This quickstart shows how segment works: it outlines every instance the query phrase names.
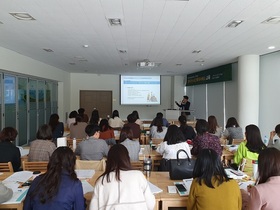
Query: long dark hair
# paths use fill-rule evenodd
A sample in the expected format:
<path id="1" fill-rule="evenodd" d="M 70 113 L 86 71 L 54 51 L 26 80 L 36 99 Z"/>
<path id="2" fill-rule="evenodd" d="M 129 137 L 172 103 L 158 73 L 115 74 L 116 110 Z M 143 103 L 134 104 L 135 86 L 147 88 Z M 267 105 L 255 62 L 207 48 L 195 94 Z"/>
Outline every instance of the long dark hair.
<path id="1" fill-rule="evenodd" d="M 36 137 L 37 139 L 46 140 L 52 140 L 52 130 L 50 126 L 50 125 L 45 124 L 41 126 L 40 126 L 37 132 Z"/>
<path id="2" fill-rule="evenodd" d="M 217 120 L 215 116 L 212 115 L 208 117 L 208 122 L 209 128 L 208 132 L 214 134 L 215 134 L 217 130 L 218 129 L 216 128 L 220 126 L 218 125 Z"/>
<path id="3" fill-rule="evenodd" d="M 263 142 L 261 136 L 259 128 L 255 125 L 251 124 L 247 126 L 246 125 L 245 131 L 246 139 L 247 141 L 246 146 L 248 149 L 250 151 L 254 153 L 260 153 L 266 146 Z"/>
<path id="4" fill-rule="evenodd" d="M 95 108 L 92 112 L 89 124 L 93 124 L 98 125 L 99 121 L 99 117 L 100 119 L 99 115 L 99 111 L 96 109 Z"/>
<path id="5" fill-rule="evenodd" d="M 120 135 L 120 142 L 122 142 L 128 138 L 128 139 L 133 140 L 133 134 L 132 130 L 129 126 L 125 126 L 127 127 L 123 127 L 121 130 Z"/>
<path id="6" fill-rule="evenodd" d="M 56 114 L 52 114 L 50 117 L 49 122 L 50 127 L 51 125 L 52 131 L 54 131 L 56 127 L 59 123 L 59 115 L 55 113 Z"/>
<path id="7" fill-rule="evenodd" d="M 76 157 L 72 150 L 68 147 L 58 147 L 53 153 L 50 159 L 48 164 L 46 173 L 40 175 L 41 179 L 38 183 L 33 192 L 31 192 L 30 196 L 34 198 L 34 197 L 38 196 L 41 203 L 43 203 L 43 204 L 55 197 L 58 192 L 61 181 L 61 177 L 64 170 L 67 174 L 68 174 L 72 180 L 78 180 L 74 169 L 75 165 Z"/>
<path id="8" fill-rule="evenodd" d="M 106 177 L 107 182 L 110 182 L 110 175 L 109 177 L 110 172 L 116 172 L 115 177 L 117 181 L 121 181 L 120 176 L 120 170 L 122 170 L 127 171 L 132 169 L 130 161 L 129 154 L 127 149 L 124 145 L 120 144 L 116 144 L 111 147 L 108 153 L 106 165 L 106 168 L 104 172 L 97 180 L 102 177 L 102 185 L 105 177 Z"/>
<path id="9" fill-rule="evenodd" d="M 155 126 L 157 126 L 157 132 L 161 133 L 162 131 L 163 133 L 163 122 L 162 118 L 158 117 L 156 117 L 154 123 Z"/>
<path id="10" fill-rule="evenodd" d="M 100 122 L 99 126 L 100 128 L 101 133 L 102 132 L 112 129 L 109 125 L 109 124 L 107 119 L 102 119 Z"/>
<path id="11" fill-rule="evenodd" d="M 212 181 L 213 176 L 214 178 L 214 182 L 218 180 L 218 185 L 222 184 L 225 181 L 229 181 L 229 179 L 225 171 L 224 171 L 220 157 L 214 150 L 210 149 L 202 149 L 199 154 L 196 161 L 194 168 L 193 174 L 193 178 L 197 178 L 197 182 L 201 185 L 202 185 L 202 181 L 210 188 L 214 188 Z"/>
<path id="12" fill-rule="evenodd" d="M 118 110 L 114 110 L 112 114 L 112 118 L 119 117 L 119 113 Z"/>
<path id="13" fill-rule="evenodd" d="M 226 127 L 226 128 L 231 127 L 240 127 L 236 119 L 237 118 L 231 117 L 227 120 Z"/>
<path id="14" fill-rule="evenodd" d="M 261 151 L 258 158 L 258 162 L 259 180 L 259 184 L 264 183 L 271 177 L 274 176 L 280 176 L 280 152 L 278 149 L 274 148 L 268 148 Z"/>
<path id="15" fill-rule="evenodd" d="M 136 118 L 136 120 L 139 119 L 139 115 L 138 111 L 134 110 L 132 113 Z"/>
<path id="16" fill-rule="evenodd" d="M 183 115 L 181 115 L 178 119 L 178 120 L 180 123 L 180 129 L 184 135 L 187 133 L 187 120 L 185 116 Z"/>
<path id="17" fill-rule="evenodd" d="M 167 132 L 164 138 L 164 141 L 166 141 L 168 145 L 176 144 L 182 142 L 186 141 L 184 136 L 182 132 L 177 125 L 170 125 L 167 130 Z"/>

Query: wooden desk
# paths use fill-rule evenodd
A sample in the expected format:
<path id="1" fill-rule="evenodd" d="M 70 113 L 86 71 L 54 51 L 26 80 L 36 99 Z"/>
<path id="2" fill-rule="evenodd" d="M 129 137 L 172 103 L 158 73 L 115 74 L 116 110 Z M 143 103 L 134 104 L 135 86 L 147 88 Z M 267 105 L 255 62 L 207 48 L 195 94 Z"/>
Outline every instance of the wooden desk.
<path id="1" fill-rule="evenodd" d="M 141 148 L 142 152 L 143 153 L 139 154 L 139 160 L 142 161 L 143 161 L 145 157 L 146 158 L 150 156 L 152 160 L 152 169 L 154 172 L 154 167 L 155 165 L 159 165 L 158 162 L 162 159 L 162 155 L 155 150 L 154 150 L 148 145 L 141 145 Z"/>

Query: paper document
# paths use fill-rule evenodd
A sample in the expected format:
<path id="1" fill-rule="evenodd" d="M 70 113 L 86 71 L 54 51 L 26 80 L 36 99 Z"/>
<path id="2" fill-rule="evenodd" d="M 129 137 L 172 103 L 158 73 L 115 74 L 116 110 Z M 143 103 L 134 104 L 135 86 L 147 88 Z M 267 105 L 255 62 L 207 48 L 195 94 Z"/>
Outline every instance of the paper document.
<path id="1" fill-rule="evenodd" d="M 33 175 L 33 172 L 29 171 L 18 171 L 20 172 L 16 172 L 14 173 L 3 181 L 3 183 L 10 182 L 25 182 L 30 179 Z"/>
<path id="2" fill-rule="evenodd" d="M 161 193 L 163 190 L 158 187 L 150 182 L 148 180 L 148 184 L 150 188 L 152 193 L 154 194 Z"/>
<path id="3" fill-rule="evenodd" d="M 185 187 L 186 187 L 188 191 L 187 190 L 187 194 L 188 196 L 191 187 L 192 181 L 193 183 L 193 178 L 189 178 L 191 179 L 183 179 L 183 183 Z"/>
<path id="4" fill-rule="evenodd" d="M 239 182 L 238 185 L 239 183 L 239 188 L 244 190 L 247 191 L 247 187 L 250 185 L 255 185 L 255 181 L 246 181 L 244 182 Z"/>
<path id="5" fill-rule="evenodd" d="M 90 184 L 85 180 L 83 180 L 82 183 L 83 193 L 85 194 L 89 192 L 93 192 L 94 189 L 92 185 Z"/>
<path id="6" fill-rule="evenodd" d="M 86 170 L 79 169 L 75 170 L 76 173 L 78 178 L 80 179 L 91 178 L 93 178 L 91 177 L 95 174 L 95 170 Z"/>
<path id="7" fill-rule="evenodd" d="M 29 188 L 23 188 L 21 189 L 20 189 L 16 191 L 13 192 L 13 195 L 11 199 L 4 203 L 2 204 L 14 204 L 21 203 L 25 197 L 27 193 Z"/>

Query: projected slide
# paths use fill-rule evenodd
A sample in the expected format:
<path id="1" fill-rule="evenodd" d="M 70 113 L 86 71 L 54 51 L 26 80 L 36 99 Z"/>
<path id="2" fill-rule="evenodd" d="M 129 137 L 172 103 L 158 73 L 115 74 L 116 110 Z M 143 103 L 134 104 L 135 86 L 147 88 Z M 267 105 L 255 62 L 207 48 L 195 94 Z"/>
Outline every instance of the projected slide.
<path id="1" fill-rule="evenodd" d="M 122 74 L 120 84 L 121 82 L 121 104 L 126 105 L 156 105 L 160 104 L 160 76 L 123 76 Z"/>

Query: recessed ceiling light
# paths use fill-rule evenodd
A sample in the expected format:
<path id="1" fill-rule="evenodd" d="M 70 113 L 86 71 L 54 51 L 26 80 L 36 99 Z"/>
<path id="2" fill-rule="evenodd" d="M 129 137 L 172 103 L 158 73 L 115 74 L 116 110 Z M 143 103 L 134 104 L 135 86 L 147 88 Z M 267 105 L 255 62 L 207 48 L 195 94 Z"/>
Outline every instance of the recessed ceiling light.
<path id="1" fill-rule="evenodd" d="M 182 66 L 182 64 L 178 64 L 180 63 L 176 64 L 176 66 Z"/>
<path id="2" fill-rule="evenodd" d="M 85 48 L 88 48 L 90 46 L 86 44 L 82 46 Z"/>
<path id="3" fill-rule="evenodd" d="M 231 21 L 229 24 L 228 23 L 226 27 L 233 28 L 237 27 L 239 25 L 244 21 L 242 20 L 235 20 Z"/>
<path id="4" fill-rule="evenodd" d="M 275 49 L 275 46 L 269 46 L 268 49 L 271 49 L 269 50 L 274 49 Z"/>
<path id="5" fill-rule="evenodd" d="M 200 53 L 202 51 L 200 50 L 193 50 L 192 53 Z"/>
<path id="6" fill-rule="evenodd" d="M 280 16 L 274 16 L 270 17 L 261 23 L 268 24 L 276 24 L 280 23 Z"/>
<path id="7" fill-rule="evenodd" d="M 76 63 L 72 62 L 73 63 L 68 63 L 71 65 L 76 65 Z"/>
<path id="8" fill-rule="evenodd" d="M 122 25 L 121 20 L 122 19 L 116 18 L 109 18 L 108 20 L 111 26 L 121 26 Z"/>
<path id="9" fill-rule="evenodd" d="M 49 52 L 55 52 L 51 49 L 43 49 L 44 51 Z"/>
<path id="10" fill-rule="evenodd" d="M 25 20 L 29 21 L 31 20 L 35 20 L 35 18 L 34 18 L 29 14 L 25 12 L 16 12 L 12 13 L 8 13 L 10 14 L 14 17 L 18 19 L 19 20 Z"/>

